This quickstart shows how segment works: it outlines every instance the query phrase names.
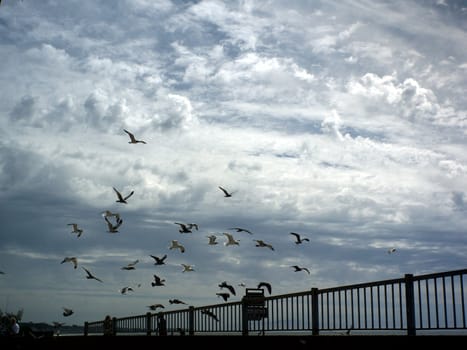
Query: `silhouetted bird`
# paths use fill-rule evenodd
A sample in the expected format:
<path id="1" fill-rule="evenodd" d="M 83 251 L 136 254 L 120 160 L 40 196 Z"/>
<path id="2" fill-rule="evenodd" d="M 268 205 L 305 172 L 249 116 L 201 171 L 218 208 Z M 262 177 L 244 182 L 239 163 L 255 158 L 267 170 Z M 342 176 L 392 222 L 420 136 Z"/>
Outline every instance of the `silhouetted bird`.
<path id="1" fill-rule="evenodd" d="M 111 233 L 117 233 L 119 232 L 118 229 L 121 225 L 123 222 L 123 220 L 121 218 L 118 220 L 116 225 L 113 225 L 106 216 L 104 218 L 107 223 L 108 227 L 108 232 Z"/>
<path id="2" fill-rule="evenodd" d="M 185 250 L 184 246 L 177 242 L 179 241 L 176 240 L 172 240 L 171 242 L 171 246 L 169 248 L 170 250 L 175 249 L 179 249 L 182 254 L 183 252 L 184 254 Z"/>
<path id="3" fill-rule="evenodd" d="M 165 308 L 164 305 L 160 304 L 154 304 L 147 307 L 152 310 L 156 310 L 158 308 Z"/>
<path id="4" fill-rule="evenodd" d="M 162 279 L 156 275 L 152 275 L 154 276 L 154 280 L 156 281 L 152 282 L 151 281 L 151 285 L 154 287 L 155 286 L 164 286 L 165 279 Z"/>
<path id="5" fill-rule="evenodd" d="M 225 246 L 232 245 L 239 245 L 239 240 L 235 240 L 233 236 L 233 235 L 224 232 L 223 234 L 227 237 L 227 242 L 224 243 Z"/>
<path id="6" fill-rule="evenodd" d="M 396 250 L 396 248 L 392 248 L 387 251 L 389 255 L 390 254 L 391 254 L 395 252 Z"/>
<path id="7" fill-rule="evenodd" d="M 119 290 L 121 294 L 125 294 L 130 291 L 134 291 L 133 290 L 131 287 L 127 286 L 125 287 L 124 287 Z"/>
<path id="8" fill-rule="evenodd" d="M 224 197 L 232 197 L 232 196 L 234 192 L 228 192 L 227 190 L 220 186 L 217 187 L 224 193 Z"/>
<path id="9" fill-rule="evenodd" d="M 216 242 L 217 236 L 213 235 L 208 235 L 210 236 L 206 236 L 209 240 L 208 244 L 211 245 L 216 245 L 218 244 L 217 240 Z"/>
<path id="10" fill-rule="evenodd" d="M 90 271 L 83 267 L 82 268 L 86 271 L 87 275 L 86 278 L 89 279 L 94 279 L 100 282 L 104 282 L 103 281 L 93 275 L 92 275 Z"/>
<path id="11" fill-rule="evenodd" d="M 74 267 L 74 269 L 76 269 L 78 264 L 77 258 L 75 257 L 66 257 L 61 261 L 61 265 L 62 264 L 66 262 L 72 262 Z"/>
<path id="12" fill-rule="evenodd" d="M 113 188 L 113 189 L 117 195 L 118 199 L 116 202 L 127 204 L 127 202 L 126 200 L 131 197 L 134 193 L 134 191 L 132 191 L 125 197 L 123 197 L 121 193 L 114 187 Z"/>
<path id="13" fill-rule="evenodd" d="M 229 230 L 236 230 L 236 232 L 245 232 L 251 234 L 253 234 L 250 230 L 238 227 L 233 227 L 235 228 L 229 228 Z"/>
<path id="14" fill-rule="evenodd" d="M 72 229 L 71 233 L 76 233 L 78 238 L 82 235 L 83 231 L 82 229 L 77 226 L 79 225 L 75 223 L 71 223 L 67 225 L 72 226 L 73 226 L 73 231 Z"/>
<path id="15" fill-rule="evenodd" d="M 236 295 L 236 294 L 235 290 L 233 286 L 226 283 L 228 282 L 224 281 L 218 285 L 221 288 L 226 288 L 232 293 L 230 294 Z"/>
<path id="16" fill-rule="evenodd" d="M 73 314 L 75 312 L 71 309 L 63 307 L 63 316 L 67 317 Z"/>
<path id="17" fill-rule="evenodd" d="M 302 271 L 306 271 L 309 275 L 310 273 L 309 269 L 304 267 L 300 267 L 296 265 L 292 265 L 294 266 L 290 266 L 295 269 L 295 272 Z"/>
<path id="18" fill-rule="evenodd" d="M 304 242 L 305 241 L 309 241 L 309 239 L 307 238 L 301 238 L 301 235 L 297 233 L 293 232 L 290 232 L 291 235 L 295 236 L 296 240 L 295 242 L 296 244 L 300 244 Z"/>
<path id="19" fill-rule="evenodd" d="M 217 321 L 218 321 L 218 318 L 217 317 L 212 311 L 208 310 L 202 310 L 201 313 L 207 315 L 211 317 Z"/>
<path id="20" fill-rule="evenodd" d="M 257 242 L 256 247 L 266 247 L 274 251 L 274 249 L 272 245 L 264 242 L 263 240 L 253 240 Z"/>
<path id="21" fill-rule="evenodd" d="M 135 270 L 135 266 L 139 261 L 140 260 L 136 260 L 131 263 L 130 263 L 120 269 L 127 270 Z"/>
<path id="22" fill-rule="evenodd" d="M 192 233 L 191 229 L 189 228 L 188 227 L 186 224 L 176 222 L 174 223 L 180 226 L 179 231 L 179 232 L 183 234 L 184 233 Z"/>
<path id="23" fill-rule="evenodd" d="M 165 264 L 165 260 L 167 257 L 166 253 L 162 258 L 156 257 L 158 256 L 150 255 L 150 258 L 151 256 L 154 260 L 155 258 L 155 262 L 154 265 L 163 265 Z"/>
<path id="24" fill-rule="evenodd" d="M 272 290 L 271 284 L 270 284 L 267 282 L 260 282 L 257 287 L 258 289 L 263 287 L 267 287 L 265 288 L 267 289 L 269 294 L 271 294 Z"/>
<path id="25" fill-rule="evenodd" d="M 134 135 L 134 134 L 124 129 L 125 132 L 129 135 L 130 139 L 131 140 L 127 143 L 133 144 L 140 143 L 146 144 L 146 142 L 142 140 L 137 140 Z"/>
<path id="26" fill-rule="evenodd" d="M 186 306 L 186 303 L 178 299 L 169 299 L 169 303 L 172 304 L 185 304 Z"/>
<path id="27" fill-rule="evenodd" d="M 228 293 L 217 293 L 215 294 L 223 298 L 224 301 L 228 301 L 228 299 L 230 296 L 230 294 Z"/>

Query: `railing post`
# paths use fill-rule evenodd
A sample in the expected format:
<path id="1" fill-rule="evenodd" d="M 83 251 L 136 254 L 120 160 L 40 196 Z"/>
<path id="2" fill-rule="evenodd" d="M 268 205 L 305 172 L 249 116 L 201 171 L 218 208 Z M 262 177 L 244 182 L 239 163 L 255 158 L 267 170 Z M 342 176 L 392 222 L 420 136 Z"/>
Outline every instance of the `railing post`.
<path id="1" fill-rule="evenodd" d="M 114 317 L 112 319 L 112 334 L 114 337 L 117 333 L 117 319 L 118 318 Z"/>
<path id="2" fill-rule="evenodd" d="M 151 316 L 152 316 L 151 312 L 147 312 L 146 315 L 146 334 L 147 336 L 151 336 L 152 327 L 151 322 Z"/>
<path id="3" fill-rule="evenodd" d="M 193 306 L 189 306 L 189 335 L 192 336 L 194 335 L 194 308 Z"/>
<path id="4" fill-rule="evenodd" d="M 312 312 L 312 335 L 319 335 L 319 317 L 318 296 L 318 288 L 312 288 L 311 293 L 311 300 L 312 306 L 311 304 Z"/>
<path id="5" fill-rule="evenodd" d="M 89 324 L 86 320 L 86 322 L 84 322 L 84 336 L 87 336 L 88 334 L 88 330 Z"/>
<path id="6" fill-rule="evenodd" d="M 242 301 L 241 307 L 242 313 L 241 317 L 242 319 L 242 335 L 244 336 L 248 336 L 249 332 L 248 325 L 248 314 L 247 307 L 248 309 L 247 302 L 245 299 L 245 297 L 243 297 L 241 301 Z"/>
<path id="7" fill-rule="evenodd" d="M 413 274 L 405 274 L 404 279 L 405 277 L 405 298 L 406 308 L 407 330 L 407 335 L 412 336 L 416 335 L 415 312 L 414 293 Z"/>

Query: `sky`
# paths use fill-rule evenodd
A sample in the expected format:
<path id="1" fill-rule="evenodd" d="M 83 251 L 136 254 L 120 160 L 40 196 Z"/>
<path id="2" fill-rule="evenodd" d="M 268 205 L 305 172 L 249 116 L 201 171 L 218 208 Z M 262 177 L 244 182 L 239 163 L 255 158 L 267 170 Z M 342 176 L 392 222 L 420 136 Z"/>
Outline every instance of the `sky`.
<path id="1" fill-rule="evenodd" d="M 216 293 L 227 291 L 217 285 L 226 280 L 238 291 L 228 301 L 240 301 L 245 287 L 254 288 L 263 280 L 272 284 L 272 295 L 401 277 L 406 273 L 421 274 L 467 268 L 467 3 L 463 1 L 296 1 L 67 0 L 3 0 L 0 6 L 0 221 L 0 310 L 13 312 L 24 308 L 23 321 L 76 324 L 104 319 L 107 314 L 117 317 L 145 314 L 150 304 L 161 303 L 167 312 L 185 307 L 167 302 L 175 297 L 194 307 L 225 303 Z M 102 211 L 118 212 L 123 221 L 117 233 L 109 233 Z M 198 224 L 192 233 L 180 233 L 176 222 Z M 125 196 L 134 191 L 125 204 L 118 202 L 113 186 Z M 186 252 L 168 248 L 174 239 L 185 245 Z M 165 265 L 155 267 L 152 256 L 167 256 Z M 240 245 L 226 245 L 225 231 L 233 235 Z M 131 144 L 125 129 L 147 143 Z M 155 274 L 166 280 L 165 286 L 151 286 Z M 310 239 L 295 245 L 291 231 Z M 78 258 L 78 269 L 62 260 L 71 256 Z M 86 279 L 85 267 L 104 282 Z M 68 224 L 75 223 L 84 231 L 79 238 Z M 210 234 L 218 236 L 218 245 L 207 245 Z M 193 264 L 195 272 L 183 272 L 182 264 Z M 256 240 L 262 240 L 275 248 L 256 247 Z M 64 306 L 75 311 L 69 318 L 62 315 Z M 293 265 L 309 268 L 310 274 L 292 269 Z M 138 259 L 135 270 L 120 269 Z M 134 290 L 122 295 L 119 290 L 130 285 Z M 253 233 L 237 232 L 232 227 L 246 228 Z M 225 198 L 220 186 L 234 194 Z"/>

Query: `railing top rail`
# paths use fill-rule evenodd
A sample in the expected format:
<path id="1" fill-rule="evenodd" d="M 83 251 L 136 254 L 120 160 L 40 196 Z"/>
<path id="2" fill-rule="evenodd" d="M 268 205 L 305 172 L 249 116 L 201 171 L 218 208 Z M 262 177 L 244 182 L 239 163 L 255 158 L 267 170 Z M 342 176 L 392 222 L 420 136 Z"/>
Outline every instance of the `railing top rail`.
<path id="1" fill-rule="evenodd" d="M 447 277 L 467 274 L 467 269 L 462 269 L 458 270 L 444 272 L 434 273 L 414 276 L 413 279 L 416 280 L 423 280 L 427 279 L 443 277 Z"/>
<path id="2" fill-rule="evenodd" d="M 394 279 L 391 279 L 379 281 L 362 283 L 342 286 L 319 289 L 317 293 L 326 293 L 345 290 L 363 288 L 370 287 L 374 287 L 384 285 L 403 283 L 406 280 L 403 278 L 398 278 Z"/>

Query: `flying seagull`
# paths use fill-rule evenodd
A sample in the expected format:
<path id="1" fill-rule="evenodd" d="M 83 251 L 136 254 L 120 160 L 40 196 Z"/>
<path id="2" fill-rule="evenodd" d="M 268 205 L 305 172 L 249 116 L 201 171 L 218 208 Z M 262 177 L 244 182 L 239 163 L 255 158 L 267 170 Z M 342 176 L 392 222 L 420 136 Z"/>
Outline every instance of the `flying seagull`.
<path id="1" fill-rule="evenodd" d="M 239 240 L 235 240 L 233 236 L 233 235 L 224 232 L 223 234 L 227 237 L 227 242 L 224 243 L 225 246 L 232 245 L 239 245 Z"/>
<path id="2" fill-rule="evenodd" d="M 62 264 L 66 262 L 72 262 L 74 266 L 74 269 L 76 269 L 78 264 L 77 258 L 75 257 L 66 257 L 61 261 L 61 265 Z"/>
<path id="3" fill-rule="evenodd" d="M 134 261 L 130 263 L 129 263 L 125 266 L 120 269 L 127 270 L 135 270 L 135 266 L 139 261 L 138 259 Z"/>
<path id="4" fill-rule="evenodd" d="M 171 242 L 171 246 L 169 248 L 170 250 L 175 249 L 180 249 L 180 252 L 183 253 L 185 252 L 185 250 L 184 246 L 177 242 L 179 241 L 176 240 L 172 240 Z"/>
<path id="5" fill-rule="evenodd" d="M 217 317 L 212 311 L 208 310 L 202 310 L 201 313 L 209 316 L 213 318 L 214 320 L 218 321 L 218 318 Z"/>
<path id="6" fill-rule="evenodd" d="M 162 258 L 156 257 L 158 256 L 150 255 L 150 258 L 151 256 L 154 260 L 155 258 L 155 262 L 154 265 L 163 265 L 165 264 L 165 260 L 167 257 L 166 253 Z"/>
<path id="7" fill-rule="evenodd" d="M 232 196 L 234 192 L 228 192 L 227 190 L 220 186 L 217 187 L 224 193 L 224 197 L 232 197 Z"/>
<path id="8" fill-rule="evenodd" d="M 196 271 L 193 269 L 193 265 L 181 264 L 183 267 L 184 268 L 182 272 L 189 272 Z"/>
<path id="9" fill-rule="evenodd" d="M 169 303 L 172 304 L 185 304 L 186 306 L 186 303 L 178 299 L 169 299 Z"/>
<path id="10" fill-rule="evenodd" d="M 75 223 L 72 223 L 68 224 L 68 226 L 72 226 L 73 228 L 74 229 L 70 232 L 72 233 L 76 233 L 78 238 L 82 235 L 83 231 L 82 229 L 77 226 L 79 225 Z"/>
<path id="11" fill-rule="evenodd" d="M 272 291 L 272 289 L 271 284 L 270 284 L 266 282 L 260 282 L 257 287 L 258 289 L 264 287 L 266 287 L 269 293 L 270 295 Z"/>
<path id="12" fill-rule="evenodd" d="M 290 232 L 291 235 L 295 236 L 296 240 L 295 242 L 296 244 L 300 244 L 304 242 L 304 241 L 308 241 L 309 243 L 309 239 L 307 238 L 301 238 L 301 235 L 297 233 L 293 232 Z"/>
<path id="13" fill-rule="evenodd" d="M 387 253 L 390 254 L 394 253 L 396 250 L 396 248 L 392 248 L 388 250 Z"/>
<path id="14" fill-rule="evenodd" d="M 217 240 L 216 242 L 217 236 L 213 235 L 208 235 L 210 236 L 206 236 L 209 240 L 208 244 L 211 245 L 216 245 L 218 244 Z"/>
<path id="15" fill-rule="evenodd" d="M 152 275 L 154 276 L 154 280 L 156 281 L 152 282 L 151 283 L 151 284 L 153 287 L 158 286 L 164 286 L 165 279 L 162 279 L 156 275 Z"/>
<path id="16" fill-rule="evenodd" d="M 129 135 L 130 139 L 131 140 L 127 143 L 133 144 L 140 143 L 146 144 L 146 142 L 142 140 L 137 140 L 134 135 L 130 132 L 124 129 L 125 132 Z"/>
<path id="17" fill-rule="evenodd" d="M 87 275 L 86 278 L 89 279 L 94 279 L 100 282 L 104 282 L 103 281 L 93 275 L 92 275 L 90 271 L 83 267 L 82 268 L 86 271 Z"/>
<path id="18" fill-rule="evenodd" d="M 71 309 L 63 307 L 63 317 L 64 315 L 66 317 L 71 315 L 75 312 Z"/>
<path id="19" fill-rule="evenodd" d="M 119 290 L 121 294 L 125 294 L 130 291 L 134 291 L 132 290 L 134 289 L 128 286 L 124 287 Z"/>
<path id="20" fill-rule="evenodd" d="M 111 216 L 115 217 L 116 221 L 119 222 L 120 220 L 120 214 L 118 213 L 112 213 L 111 211 L 107 210 L 106 210 L 101 213 L 104 218 L 107 217 L 107 218 L 109 217 L 113 217 Z"/>
<path id="21" fill-rule="evenodd" d="M 218 285 L 222 290 L 222 288 L 226 288 L 232 293 L 230 294 L 236 295 L 236 294 L 235 290 L 233 286 L 226 283 L 228 282 L 224 281 Z"/>
<path id="22" fill-rule="evenodd" d="M 245 232 L 250 234 L 254 234 L 252 232 L 247 229 L 242 228 L 238 227 L 232 227 L 234 228 L 229 228 L 229 230 L 236 230 L 236 232 Z"/>
<path id="23" fill-rule="evenodd" d="M 174 223 L 180 226 L 179 231 L 179 232 L 183 234 L 184 233 L 192 233 L 191 228 L 191 226 L 189 229 L 188 225 L 181 223 L 176 222 Z"/>
<path id="24" fill-rule="evenodd" d="M 228 299 L 230 296 L 230 294 L 228 293 L 216 293 L 217 296 L 222 297 L 224 301 L 228 301 Z"/>
<path id="25" fill-rule="evenodd" d="M 253 240 L 257 242 L 256 247 L 266 247 L 274 251 L 274 249 L 272 245 L 264 242 L 263 240 Z"/>
<path id="26" fill-rule="evenodd" d="M 126 200 L 134 194 L 134 191 L 132 191 L 125 197 L 123 197 L 121 193 L 114 187 L 113 188 L 113 189 L 117 195 L 118 199 L 116 202 L 127 204 L 127 202 Z"/>
<path id="27" fill-rule="evenodd" d="M 118 229 L 121 225 L 123 222 L 123 220 L 121 219 L 118 220 L 116 225 L 113 225 L 106 216 L 105 218 L 104 216 L 105 221 L 107 222 L 108 230 L 109 233 L 115 233 L 119 232 Z"/>
<path id="28" fill-rule="evenodd" d="M 304 267 L 300 267 L 296 265 L 292 265 L 294 266 L 290 266 L 296 270 L 293 272 L 306 271 L 309 275 L 310 273 L 309 269 Z"/>
<path id="29" fill-rule="evenodd" d="M 152 304 L 154 305 L 149 305 L 148 308 L 152 310 L 156 310 L 158 308 L 165 308 L 164 305 L 160 304 Z"/>

